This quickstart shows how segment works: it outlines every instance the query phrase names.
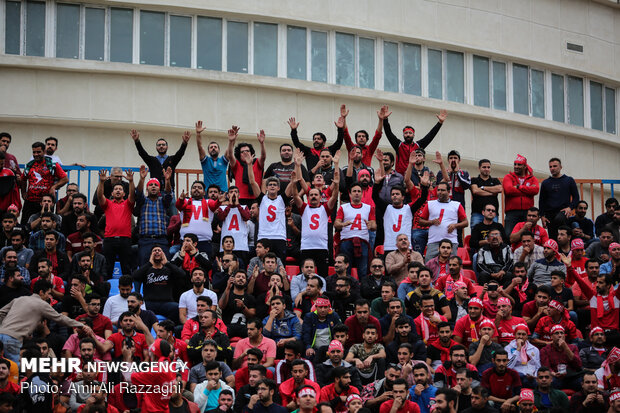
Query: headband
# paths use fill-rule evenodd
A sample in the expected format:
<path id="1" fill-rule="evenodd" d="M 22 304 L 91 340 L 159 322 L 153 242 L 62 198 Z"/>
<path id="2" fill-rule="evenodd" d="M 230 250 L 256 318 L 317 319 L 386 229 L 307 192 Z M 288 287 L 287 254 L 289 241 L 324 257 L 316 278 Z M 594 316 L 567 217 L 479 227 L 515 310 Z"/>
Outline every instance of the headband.
<path id="1" fill-rule="evenodd" d="M 300 398 L 304 396 L 309 395 L 316 398 L 316 393 L 314 389 L 310 387 L 303 387 L 298 393 L 298 398 Z"/>
<path id="2" fill-rule="evenodd" d="M 147 187 L 152 184 L 156 184 L 159 188 L 160 187 L 160 183 L 158 179 L 153 178 L 151 179 L 147 182 Z"/>
<path id="3" fill-rule="evenodd" d="M 529 389 L 522 389 L 520 393 L 520 401 L 529 401 L 533 402 L 535 401 L 534 397 L 534 393 L 533 390 Z"/>
<path id="4" fill-rule="evenodd" d="M 564 312 L 565 308 L 561 303 L 555 300 L 551 300 L 549 303 L 549 307 L 553 308 L 562 313 Z"/>
<path id="5" fill-rule="evenodd" d="M 352 394 L 347 397 L 345 405 L 348 407 L 352 401 L 357 399 L 358 400 L 362 401 L 362 399 L 360 395 L 358 394 Z"/>
<path id="6" fill-rule="evenodd" d="M 550 331 L 551 333 L 552 334 L 558 331 L 566 332 L 563 326 L 558 324 L 553 326 Z"/>
<path id="7" fill-rule="evenodd" d="M 503 305 L 512 306 L 512 304 L 510 300 L 506 297 L 500 297 L 498 300 L 497 304 L 498 306 Z"/>
<path id="8" fill-rule="evenodd" d="M 483 308 L 483 304 L 481 300 L 479 298 L 475 297 L 474 297 L 469 300 L 468 306 Z"/>

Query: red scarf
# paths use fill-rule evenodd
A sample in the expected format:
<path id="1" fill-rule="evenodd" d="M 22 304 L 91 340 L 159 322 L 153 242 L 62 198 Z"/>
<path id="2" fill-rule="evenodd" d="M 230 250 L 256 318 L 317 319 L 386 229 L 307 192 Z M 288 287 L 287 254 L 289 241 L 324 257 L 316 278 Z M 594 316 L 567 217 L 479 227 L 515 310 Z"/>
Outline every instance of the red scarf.
<path id="1" fill-rule="evenodd" d="M 198 265 L 196 261 L 196 256 L 198 255 L 198 251 L 193 257 L 187 252 L 186 251 L 183 262 L 182 267 L 187 273 L 191 273 L 191 272 L 194 268 L 198 267 Z"/>
<path id="2" fill-rule="evenodd" d="M 193 198 L 184 199 L 184 203 L 182 209 L 183 215 L 182 226 L 188 226 L 190 222 L 194 212 L 193 207 Z M 207 199 L 203 198 L 201 201 L 201 212 L 203 221 L 208 221 L 208 214 L 209 208 Z"/>
<path id="3" fill-rule="evenodd" d="M 604 315 L 605 311 L 604 306 L 604 298 L 601 294 L 597 294 L 597 318 L 601 319 Z M 615 309 L 614 300 L 615 295 L 613 294 L 613 290 L 612 288 L 612 293 L 608 292 L 607 299 L 609 307 L 609 311 L 613 311 Z"/>

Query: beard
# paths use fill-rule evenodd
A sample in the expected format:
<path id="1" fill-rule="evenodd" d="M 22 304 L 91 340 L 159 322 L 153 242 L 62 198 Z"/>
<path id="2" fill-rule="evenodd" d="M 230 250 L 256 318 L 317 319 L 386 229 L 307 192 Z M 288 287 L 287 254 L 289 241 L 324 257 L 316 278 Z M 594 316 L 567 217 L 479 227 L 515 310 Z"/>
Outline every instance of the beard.
<path id="1" fill-rule="evenodd" d="M 194 287 L 199 288 L 203 286 L 204 284 L 204 282 L 202 281 L 198 282 L 194 282 L 192 283 Z"/>

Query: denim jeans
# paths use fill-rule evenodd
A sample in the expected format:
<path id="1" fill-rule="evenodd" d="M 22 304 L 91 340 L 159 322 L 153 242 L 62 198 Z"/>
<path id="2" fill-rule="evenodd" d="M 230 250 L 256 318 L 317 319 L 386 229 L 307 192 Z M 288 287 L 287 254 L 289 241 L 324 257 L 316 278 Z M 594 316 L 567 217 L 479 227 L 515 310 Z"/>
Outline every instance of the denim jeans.
<path id="1" fill-rule="evenodd" d="M 367 243 L 362 242 L 361 247 L 361 257 L 357 258 L 354 257 L 354 245 L 352 240 L 343 240 L 340 245 L 340 252 L 346 255 L 349 260 L 351 267 L 357 268 L 358 276 L 360 280 L 364 278 L 367 275 L 368 267 L 369 247 Z"/>
<path id="2" fill-rule="evenodd" d="M 22 345 L 21 341 L 11 336 L 4 334 L 0 334 L 0 342 L 2 342 L 4 347 L 4 357 L 13 361 L 18 364 L 20 360 L 20 350 Z"/>
<path id="3" fill-rule="evenodd" d="M 418 252 L 424 256 L 424 251 L 426 247 L 428 239 L 428 229 L 419 229 L 415 228 L 412 229 L 411 238 L 412 249 Z"/>

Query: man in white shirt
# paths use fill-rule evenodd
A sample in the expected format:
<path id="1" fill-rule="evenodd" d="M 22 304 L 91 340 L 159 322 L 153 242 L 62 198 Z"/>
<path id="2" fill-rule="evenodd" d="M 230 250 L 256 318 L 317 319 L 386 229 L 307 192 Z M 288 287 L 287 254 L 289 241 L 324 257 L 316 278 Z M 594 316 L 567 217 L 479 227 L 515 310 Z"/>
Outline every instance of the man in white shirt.
<path id="1" fill-rule="evenodd" d="M 436 187 L 438 199 L 428 202 L 421 212 L 419 221 L 421 226 L 430 226 L 429 231 L 426 258 L 427 262 L 438 255 L 439 242 L 443 239 L 448 239 L 452 242 L 453 250 L 452 255 L 457 255 L 458 247 L 458 230 L 468 227 L 468 222 L 465 210 L 459 202 L 451 200 L 449 195 L 450 191 L 450 185 L 446 182 L 439 182 Z"/>
<path id="2" fill-rule="evenodd" d="M 111 320 L 112 324 L 116 326 L 120 315 L 128 310 L 127 300 L 133 288 L 133 278 L 129 275 L 124 275 L 119 278 L 119 294 L 110 296 L 106 301 L 102 314 Z M 141 308 L 146 311 L 144 303 Z"/>
<path id="3" fill-rule="evenodd" d="M 204 288 L 206 278 L 204 270 L 200 267 L 195 267 L 191 272 L 191 280 L 193 287 L 181 295 L 179 301 L 179 315 L 180 323 L 183 324 L 189 319 L 194 317 L 198 314 L 197 309 L 196 301 L 198 297 L 203 296 L 211 298 L 213 304 L 218 302 L 217 295 L 212 291 Z"/>
<path id="4" fill-rule="evenodd" d="M 363 187 L 357 182 L 352 184 L 349 190 L 350 203 L 344 204 L 339 208 L 334 225 L 334 228 L 341 231 L 340 252 L 346 255 L 349 260 L 358 271 L 358 275 L 360 279 L 366 276 L 368 271 L 369 243 L 369 231 L 375 231 L 377 226 L 376 222 L 374 206 L 362 203 Z"/>

